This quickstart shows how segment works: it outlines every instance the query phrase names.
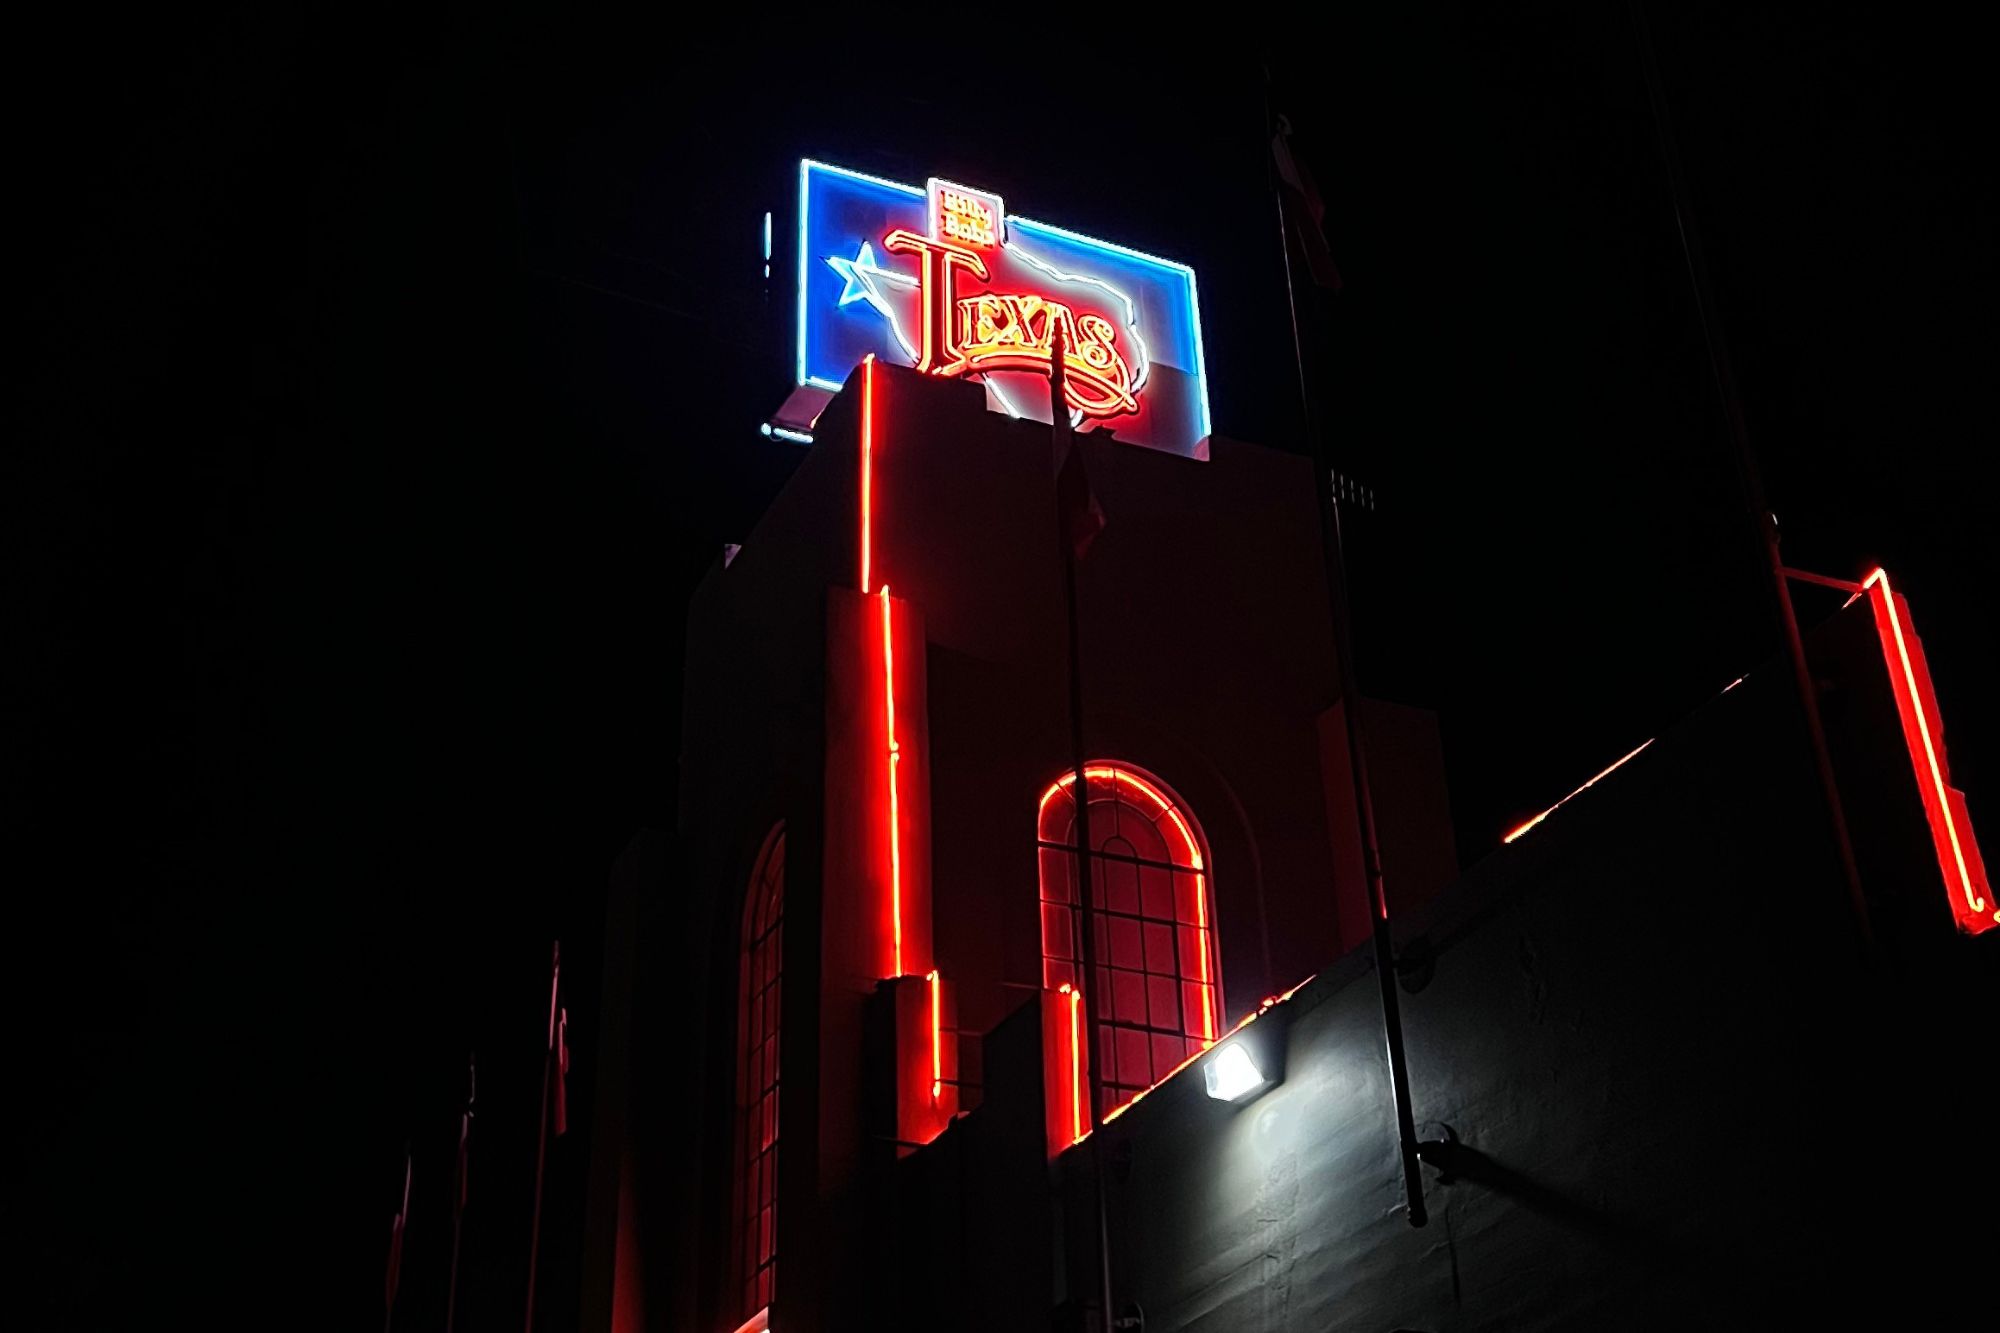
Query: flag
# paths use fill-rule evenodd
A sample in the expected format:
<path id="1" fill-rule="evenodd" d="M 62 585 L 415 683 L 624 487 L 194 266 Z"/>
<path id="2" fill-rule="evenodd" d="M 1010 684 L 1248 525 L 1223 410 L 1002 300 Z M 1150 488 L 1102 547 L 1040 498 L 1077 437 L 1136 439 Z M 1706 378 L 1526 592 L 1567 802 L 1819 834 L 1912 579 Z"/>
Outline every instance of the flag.
<path id="1" fill-rule="evenodd" d="M 1324 230 L 1325 206 L 1311 174 L 1292 150 L 1290 123 L 1286 117 L 1279 115 L 1272 143 L 1273 158 L 1285 203 L 1284 213 L 1289 231 L 1297 238 L 1308 269 L 1317 285 L 1333 292 L 1342 291 L 1343 281 L 1333 258 Z"/>
<path id="2" fill-rule="evenodd" d="M 385 1314 L 392 1314 L 398 1290 L 411 1182 L 411 1156 L 406 1148 L 406 1168 L 401 1207 L 392 1220 L 392 1230 L 385 1277 Z"/>
<path id="3" fill-rule="evenodd" d="M 1081 559 L 1105 524 L 1105 516 L 1089 483 L 1080 446 L 1073 437 L 1057 479 L 1058 498 L 1064 540 L 1076 558 Z"/>
<path id="4" fill-rule="evenodd" d="M 1067 347 L 1061 320 L 1052 320 L 1050 387 L 1052 423 L 1060 460 L 1057 478 L 1057 501 L 1063 541 L 1074 558 L 1081 560 L 1105 523 L 1105 516 L 1089 483 L 1080 446 L 1070 426 L 1070 410 L 1066 400 L 1064 370 Z"/>
<path id="5" fill-rule="evenodd" d="M 554 1117 L 554 1135 L 560 1137 L 566 1133 L 568 1120 L 566 1085 L 570 1062 L 569 1050 L 567 1042 L 567 1013 L 565 1005 L 561 1010 L 556 1032 L 556 1071 Z"/>

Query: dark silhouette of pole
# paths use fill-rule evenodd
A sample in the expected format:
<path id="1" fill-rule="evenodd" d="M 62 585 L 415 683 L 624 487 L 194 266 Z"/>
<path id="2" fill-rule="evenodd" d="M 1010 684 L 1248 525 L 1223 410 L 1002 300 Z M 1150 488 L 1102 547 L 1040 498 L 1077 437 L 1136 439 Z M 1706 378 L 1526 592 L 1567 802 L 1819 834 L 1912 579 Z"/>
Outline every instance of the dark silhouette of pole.
<path id="1" fill-rule="evenodd" d="M 1361 698 L 1356 682 L 1347 577 L 1338 502 L 1332 490 L 1333 470 L 1326 441 L 1317 427 L 1300 326 L 1284 195 L 1275 177 L 1275 123 L 1271 112 L 1267 71 L 1265 109 L 1267 175 L 1271 177 L 1306 434 L 1314 461 L 1324 560 L 1336 660 L 1335 694 L 1342 708 L 1372 924 L 1371 934 L 1409 1224 L 1421 1228 L 1427 1221 L 1419 1147 L 1415 1130 L 1385 886 L 1363 729 Z"/>
<path id="2" fill-rule="evenodd" d="M 1657 55 L 1641 0 L 1630 0 L 1630 10 L 1659 147 L 1668 181 L 1683 256 L 1694 297 L 1713 385 L 1721 403 L 1745 501 L 1757 529 L 1796 690 L 1800 700 L 1822 796 L 1826 806 L 1856 928 L 1864 955 L 1873 957 L 1874 932 L 1827 740 L 1816 687 L 1803 643 L 1783 561 L 1776 520 L 1769 507 L 1736 384 L 1673 132 Z"/>
<path id="3" fill-rule="evenodd" d="M 453 1233 L 448 1288 L 445 1333 L 453 1333 L 455 1321 L 455 1308 L 464 1211 L 468 1201 L 469 1181 L 469 1136 L 476 1099 L 476 1059 L 468 1055 L 468 1090 L 462 1117 L 454 1190 Z"/>
<path id="4" fill-rule="evenodd" d="M 385 1308 L 384 1333 L 391 1333 L 396 1300 L 399 1293 L 403 1249 L 406 1236 L 413 1163 L 410 1148 L 406 1142 L 406 1168 L 400 1208 L 393 1221 L 391 1247 L 385 1289 Z"/>
<path id="5" fill-rule="evenodd" d="M 1099 1282 L 1103 1329 L 1110 1330 L 1113 1318 L 1108 1206 L 1101 1137 L 1103 1106 L 1102 1047 L 1095 996 L 1096 965 L 1095 910 L 1089 824 L 1077 577 L 1076 528 L 1067 507 L 1073 498 L 1065 492 L 1065 475 L 1072 464 L 1081 468 L 1081 459 L 1070 454 L 1080 447 L 1071 432 L 1065 392 L 1064 360 L 1067 349 L 1061 322 L 1052 320 L 1050 387 L 1053 444 L 1057 466 L 1057 500 L 1066 610 L 1067 677 L 1073 783 L 1075 856 L 1078 884 L 1082 976 L 1078 983 L 1087 1031 L 1092 1167 L 1098 1228 Z"/>
<path id="6" fill-rule="evenodd" d="M 551 1074 L 553 1069 L 560 974 L 560 944 L 558 940 L 553 946 L 552 971 L 541 1096 L 531 1228 L 531 1240 L 527 1274 L 525 1325 L 526 1333 L 532 1333 L 535 1311 L 535 1294 L 546 1153 Z"/>

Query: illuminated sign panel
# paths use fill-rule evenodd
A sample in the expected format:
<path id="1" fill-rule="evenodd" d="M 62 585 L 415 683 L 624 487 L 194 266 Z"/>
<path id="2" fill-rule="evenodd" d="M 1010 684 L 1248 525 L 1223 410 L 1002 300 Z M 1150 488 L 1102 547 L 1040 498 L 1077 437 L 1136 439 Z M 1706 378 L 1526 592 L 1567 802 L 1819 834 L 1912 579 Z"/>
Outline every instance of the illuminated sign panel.
<path id="1" fill-rule="evenodd" d="M 1059 327 L 1065 344 L 1065 386 L 1073 426 L 1115 432 L 1119 440 L 1184 455 L 1199 456 L 1210 431 L 1194 274 L 1189 267 L 1008 214 L 999 195 L 934 178 L 920 189 L 809 161 L 801 163 L 797 383 L 835 391 L 864 356 L 984 383 L 993 409 L 1046 422 L 1050 348 Z"/>

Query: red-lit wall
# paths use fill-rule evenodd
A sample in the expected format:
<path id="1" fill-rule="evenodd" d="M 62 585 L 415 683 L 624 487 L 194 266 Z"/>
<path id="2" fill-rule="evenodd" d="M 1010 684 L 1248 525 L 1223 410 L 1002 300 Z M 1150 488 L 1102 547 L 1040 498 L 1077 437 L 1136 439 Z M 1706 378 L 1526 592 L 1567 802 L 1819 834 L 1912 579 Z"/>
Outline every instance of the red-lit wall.
<path id="1" fill-rule="evenodd" d="M 1063 593 L 1050 430 L 987 412 L 981 388 L 878 366 L 859 372 L 822 415 L 799 470 L 728 568 L 713 569 L 691 610 L 680 829 L 697 921 L 699 1002 L 686 1016 L 692 1034 L 732 1032 L 734 930 L 750 858 L 776 818 L 789 827 L 777 1300 L 787 1333 L 808 1329 L 870 1265 L 868 1211 L 884 1142 L 935 1136 L 950 1107 L 926 1118 L 883 1087 L 884 1043 L 926 1041 L 908 994 L 901 1005 L 876 994 L 894 971 L 892 936 L 899 920 L 904 975 L 938 969 L 956 1019 L 944 1036 L 968 1106 L 980 1100 L 979 1040 L 1041 987 L 1036 840 L 1037 797 L 1070 766 Z M 1324 718 L 1336 695 L 1311 467 L 1304 459 L 1219 438 L 1205 461 L 1175 457 L 1088 435 L 1082 447 L 1106 525 L 1078 569 L 1086 730 L 1091 758 L 1116 758 L 1160 776 L 1199 823 L 1208 848 L 1226 1023 L 1362 941 L 1340 925 L 1364 887 L 1334 865 L 1339 825 L 1352 814 L 1343 776 L 1322 765 Z M 715 1271 L 725 1262 L 706 1221 L 726 1217 L 727 1107 L 712 1114 L 690 1192 L 690 1230 L 700 1238 L 679 1277 L 696 1327 L 716 1326 L 723 1313 Z M 1397 737 L 1413 754 L 1383 762 L 1415 776 L 1385 814 L 1385 839 L 1421 844 L 1445 818 L 1434 734 L 1417 725 Z M 889 911 L 883 586 L 890 588 L 900 812 L 900 918 Z M 701 1053 L 707 1087 L 731 1087 L 727 1044 Z M 1448 838 L 1442 871 L 1405 877 L 1412 899 L 1449 878 Z"/>
<path id="2" fill-rule="evenodd" d="M 1084 436 L 1090 482 L 1108 521 L 1079 569 L 1086 732 L 1092 757 L 1116 757 L 1161 775 L 1186 802 L 1211 844 L 1226 1013 L 1232 1019 L 1341 951 L 1316 721 L 1333 700 L 1334 682 L 1310 465 L 1303 459 L 1220 439 L 1207 462 L 1183 459 Z M 889 372 L 878 379 L 872 510 L 877 574 L 923 610 L 929 636 L 937 951 L 959 984 L 966 1027 L 990 1028 L 1040 976 L 1032 827 L 1036 798 L 1069 764 L 1062 585 L 1049 431 L 986 412 L 977 388 Z M 839 426 L 820 442 L 838 450 Z"/>

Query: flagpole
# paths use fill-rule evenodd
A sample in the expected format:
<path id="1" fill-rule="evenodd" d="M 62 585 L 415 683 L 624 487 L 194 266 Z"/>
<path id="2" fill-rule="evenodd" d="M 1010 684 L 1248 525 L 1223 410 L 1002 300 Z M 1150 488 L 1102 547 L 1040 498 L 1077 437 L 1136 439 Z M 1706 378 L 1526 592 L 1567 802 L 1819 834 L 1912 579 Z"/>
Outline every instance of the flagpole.
<path id="1" fill-rule="evenodd" d="M 476 1097 L 476 1056 L 468 1054 L 468 1091 L 461 1119 L 461 1131 L 457 1162 L 453 1214 L 453 1231 L 446 1314 L 445 1333 L 453 1333 L 462 1230 L 463 1213 L 468 1199 L 469 1135 Z"/>
<path id="2" fill-rule="evenodd" d="M 560 944 L 558 940 L 553 946 L 552 972 L 542 1086 L 531 1225 L 531 1242 L 528 1262 L 525 1325 L 526 1333 L 532 1333 L 535 1311 L 535 1296 L 547 1139 L 547 1125 L 550 1100 L 550 1080 L 553 1065 L 560 975 Z"/>
<path id="3" fill-rule="evenodd" d="M 406 1143 L 406 1169 L 400 1209 L 393 1222 L 391 1248 L 385 1294 L 385 1310 L 384 1333 L 391 1333 L 395 1301 L 400 1288 L 400 1274 L 403 1244 L 407 1231 L 407 1220 L 413 1163 L 410 1148 Z"/>
<path id="4" fill-rule="evenodd" d="M 1305 429 L 1315 465 L 1315 491 L 1321 517 L 1322 541 L 1336 658 L 1336 697 L 1341 705 L 1372 921 L 1371 934 L 1409 1224 L 1421 1228 L 1428 1220 L 1416 1133 L 1375 811 L 1363 732 L 1360 694 L 1356 683 L 1348 584 L 1338 501 L 1332 491 L 1333 470 L 1326 440 L 1317 428 L 1301 334 L 1283 192 L 1274 178 L 1272 182 Z M 1276 130 L 1271 112 L 1268 69 L 1265 84 L 1265 124 L 1275 152 Z M 1275 169 L 1275 156 L 1267 156 L 1267 179 Z"/>
<path id="5" fill-rule="evenodd" d="M 1107 1194 L 1101 1138 L 1103 1104 L 1102 1043 L 1095 1000 L 1096 966 L 1094 891 L 1092 882 L 1079 622 L 1076 544 L 1063 510 L 1062 477 L 1072 461 L 1068 453 L 1080 447 L 1069 428 L 1064 368 L 1067 349 L 1061 321 L 1052 321 L 1050 385 L 1052 441 L 1057 454 L 1059 541 L 1062 555 L 1066 614 L 1067 677 L 1073 783 L 1074 823 L 1082 970 L 1077 986 L 1086 1018 L 1092 1166 L 1098 1233 L 1100 1299 L 1103 1329 L 1110 1330 L 1113 1318 Z"/>
<path id="6" fill-rule="evenodd" d="M 1829 818 L 1862 953 L 1867 958 L 1874 954 L 1874 931 L 1826 735 L 1814 678 L 1806 655 L 1781 551 L 1776 521 L 1767 502 L 1718 315 L 1673 133 L 1657 56 L 1641 0 L 1630 0 L 1630 11 L 1685 264 L 1695 300 L 1713 385 L 1721 402 L 1745 500 L 1758 533 L 1777 608 L 1784 641 L 1803 712 L 1816 771 Z"/>

